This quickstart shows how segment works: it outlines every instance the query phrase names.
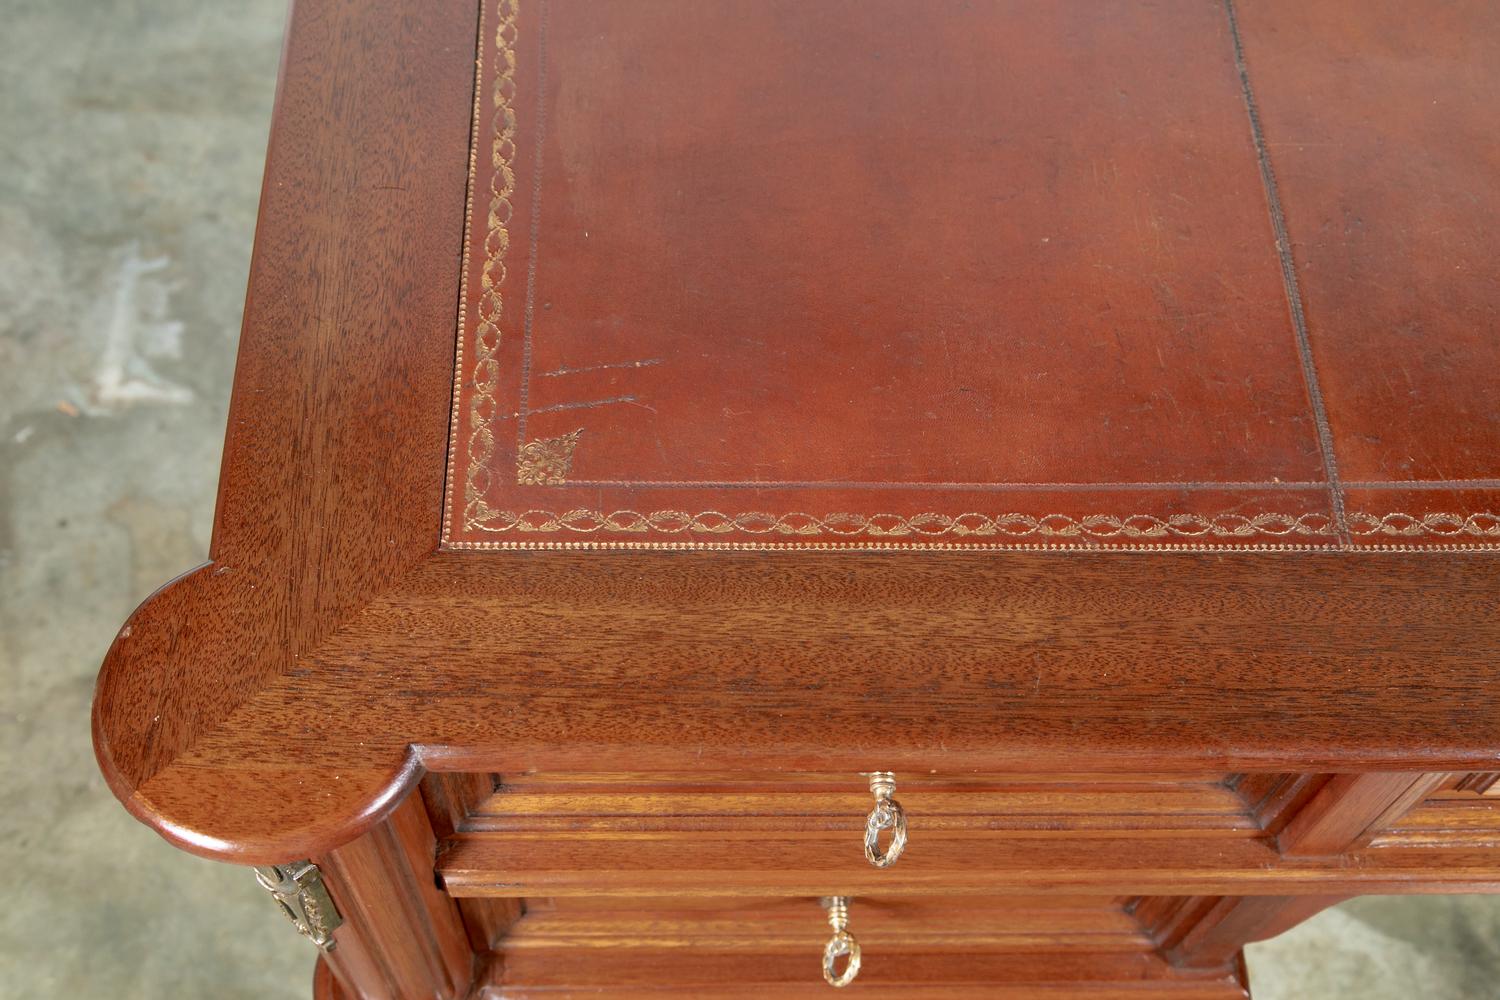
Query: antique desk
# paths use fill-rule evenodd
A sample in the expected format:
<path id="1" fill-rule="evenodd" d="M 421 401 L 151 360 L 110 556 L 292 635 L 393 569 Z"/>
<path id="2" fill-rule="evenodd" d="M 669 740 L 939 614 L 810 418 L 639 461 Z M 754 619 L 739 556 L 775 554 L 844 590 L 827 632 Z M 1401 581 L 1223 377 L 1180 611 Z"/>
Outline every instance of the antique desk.
<path id="1" fill-rule="evenodd" d="M 222 472 L 212 560 L 152 596 L 120 631 L 99 678 L 94 724 L 99 764 L 127 809 L 186 851 L 251 866 L 325 953 L 314 989 L 324 998 L 822 996 L 825 974 L 873 997 L 1245 997 L 1242 949 L 1351 894 L 1499 889 L 1500 445 L 1500 8 L 1487 0 L 1414 5 L 1400 0 L 298 0 L 289 27 Z"/>

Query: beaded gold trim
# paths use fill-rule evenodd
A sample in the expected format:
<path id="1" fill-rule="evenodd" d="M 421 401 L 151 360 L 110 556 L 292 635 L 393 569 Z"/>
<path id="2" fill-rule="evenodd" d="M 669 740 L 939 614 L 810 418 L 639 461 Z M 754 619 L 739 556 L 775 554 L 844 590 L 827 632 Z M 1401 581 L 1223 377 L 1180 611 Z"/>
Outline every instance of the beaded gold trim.
<path id="1" fill-rule="evenodd" d="M 497 515 L 486 499 L 490 482 L 490 468 L 495 446 L 493 420 L 497 410 L 495 392 L 500 373 L 496 355 L 501 344 L 502 290 L 507 274 L 506 255 L 510 245 L 509 226 L 516 183 L 515 168 L 517 117 L 514 109 L 516 60 L 514 48 L 516 38 L 519 0 L 497 0 L 497 22 L 494 35 L 498 64 L 490 98 L 494 114 L 490 156 L 493 169 L 477 315 L 473 369 L 474 390 L 468 409 L 470 431 L 467 444 L 469 453 L 464 492 L 466 526 L 472 527 Z M 484 55 L 481 51 L 478 67 L 482 79 Z"/>
<path id="2" fill-rule="evenodd" d="M 876 539 L 990 538 L 1020 540 L 1089 540 L 1337 538 L 1337 527 L 1329 514 L 1179 514 L 1163 517 L 1141 514 L 1122 517 L 1097 513 L 1077 518 L 1057 513 L 1039 517 L 1018 513 L 995 515 L 968 513 L 955 517 L 936 513 L 911 515 L 834 513 L 820 517 L 805 513 L 744 512 L 732 515 L 717 511 L 660 510 L 647 513 L 624 510 L 609 512 L 580 509 L 558 512 L 533 509 L 525 511 L 496 511 L 484 523 L 470 525 L 491 532 L 531 533 L 717 535 L 729 533 L 796 538 L 829 537 Z M 1381 516 L 1356 512 L 1347 516 L 1351 535 L 1402 538 L 1433 536 L 1460 538 L 1500 538 L 1500 515 L 1485 513 L 1463 516 L 1441 513 L 1418 516 L 1398 512 Z"/>

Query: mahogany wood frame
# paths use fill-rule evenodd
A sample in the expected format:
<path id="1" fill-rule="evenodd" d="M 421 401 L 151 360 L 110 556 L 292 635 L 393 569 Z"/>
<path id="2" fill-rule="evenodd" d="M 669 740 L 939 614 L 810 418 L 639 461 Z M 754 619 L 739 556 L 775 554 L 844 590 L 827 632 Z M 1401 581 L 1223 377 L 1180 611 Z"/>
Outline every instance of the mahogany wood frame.
<path id="1" fill-rule="evenodd" d="M 439 548 L 473 86 L 475 0 L 298 0 L 292 14 L 271 136 L 210 560 L 150 597 L 119 632 L 100 675 L 93 716 L 96 755 L 112 789 L 130 811 L 175 844 L 200 855 L 243 864 L 319 859 L 350 922 L 334 970 L 372 996 L 409 993 L 401 969 L 423 967 L 439 995 L 461 995 L 468 956 L 453 902 L 418 885 L 433 834 L 410 794 L 425 772 L 606 768 L 626 754 L 632 770 L 1008 770 L 1346 772 L 1327 809 L 1313 802 L 1281 836 L 1284 854 L 1317 856 L 1354 846 L 1448 771 L 1496 771 L 1500 725 L 1490 697 L 1500 639 L 1500 558 L 1495 553 L 717 552 L 452 552 Z M 1273 932 L 1326 901 L 1209 897 L 1163 909 L 1163 942 L 1187 964 L 1227 962 L 1245 940 Z M 432 930 L 426 947 L 383 968 L 370 954 L 406 946 L 358 897 L 376 883 Z M 1244 882 L 1228 877 L 1192 891 L 1244 892 Z M 1194 931 L 1170 931 L 1190 910 Z"/>
<path id="2" fill-rule="evenodd" d="M 93 715 L 97 756 L 113 790 L 135 814 L 186 850 L 243 864 L 319 854 L 353 839 L 384 817 L 426 771 L 599 765 L 628 747 L 635 770 L 714 766 L 820 769 L 892 768 L 1134 770 L 1492 770 L 1500 756 L 1500 720 L 1487 701 L 1500 641 L 1500 558 L 1485 552 L 1362 553 L 450 552 L 439 549 L 477 8 L 473 0 L 301 0 L 295 6 L 274 118 L 210 560 L 149 598 L 119 633 L 101 672 Z M 318 787 L 316 810 L 287 789 Z"/>

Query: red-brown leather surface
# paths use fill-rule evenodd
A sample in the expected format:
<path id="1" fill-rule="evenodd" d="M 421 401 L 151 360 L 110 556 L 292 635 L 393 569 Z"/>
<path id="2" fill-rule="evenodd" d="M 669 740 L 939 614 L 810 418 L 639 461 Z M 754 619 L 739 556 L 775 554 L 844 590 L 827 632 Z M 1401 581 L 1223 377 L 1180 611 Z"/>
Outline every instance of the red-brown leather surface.
<path id="1" fill-rule="evenodd" d="M 1281 187 L 1341 474 L 1346 484 L 1489 479 L 1488 487 L 1467 501 L 1495 511 L 1495 480 L 1500 478 L 1500 131 L 1500 4 L 1485 0 L 1416 4 L 1387 0 L 1335 3 L 1258 0 L 1240 5 L 1257 89 Z M 1362 504 L 1412 510 L 1399 489 L 1360 491 Z M 1446 495 L 1431 502 L 1464 507 Z"/>
<path id="2" fill-rule="evenodd" d="M 1500 545 L 1500 148 L 1492 109 L 1500 104 L 1500 8 L 1483 0 L 1446 3 L 1142 0 L 761 0 L 485 0 L 446 540 L 453 547 L 571 543 L 1315 546 Z"/>

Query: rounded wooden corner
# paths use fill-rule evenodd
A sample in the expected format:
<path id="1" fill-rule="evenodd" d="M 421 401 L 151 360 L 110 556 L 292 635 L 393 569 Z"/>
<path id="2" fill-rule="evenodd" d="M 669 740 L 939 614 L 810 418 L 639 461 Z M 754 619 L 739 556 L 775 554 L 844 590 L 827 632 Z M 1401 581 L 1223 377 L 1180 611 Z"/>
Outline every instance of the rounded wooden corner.
<path id="1" fill-rule="evenodd" d="M 320 854 L 349 842 L 383 819 L 418 782 L 425 770 L 415 749 L 391 743 L 371 743 L 368 758 L 352 768 L 330 769 L 313 755 L 273 767 L 247 759 L 241 767 L 198 759 L 205 743 L 237 731 L 250 741 L 303 709 L 289 704 L 287 717 L 251 718 L 247 725 L 242 708 L 278 680 L 293 657 L 274 627 L 274 604 L 261 597 L 271 588 L 222 564 L 207 563 L 182 574 L 147 597 L 121 627 L 104 659 L 96 685 L 90 720 L 94 754 L 108 787 L 132 815 L 178 847 L 206 858 L 243 864 L 276 863 Z"/>
<path id="2" fill-rule="evenodd" d="M 117 633 L 98 674 L 90 722 L 96 759 L 110 789 L 131 812 L 176 845 L 201 855 L 246 863 L 312 855 L 338 846 L 378 820 L 421 775 L 420 757 L 398 737 L 360 731 L 335 748 L 327 733 L 307 733 L 338 714 L 297 683 L 324 643 L 429 556 L 439 544 L 451 406 L 479 9 L 467 0 L 297 4 L 290 15 L 271 133 L 219 485 L 211 562 L 187 572 L 146 598 Z M 359 95 L 351 114 L 337 119 L 302 112 L 336 85 Z M 328 180 L 378 175 L 400 178 L 396 194 Z M 322 280 L 324 264 L 351 261 L 338 281 Z"/>
<path id="3" fill-rule="evenodd" d="M 407 747 L 390 768 L 373 767 L 339 772 L 337 779 L 319 772 L 236 771 L 177 769 L 122 800 L 128 811 L 174 846 L 207 859 L 244 865 L 276 864 L 303 858 L 318 858 L 351 842 L 387 818 L 416 787 L 425 772 L 418 753 Z M 234 802 L 233 808 L 215 808 L 215 803 Z"/>
<path id="4" fill-rule="evenodd" d="M 148 681 L 140 675 L 140 650 L 133 642 L 140 627 L 151 628 L 170 620 L 188 605 L 213 563 L 205 562 L 167 581 L 141 601 L 118 630 L 105 655 L 96 678 L 91 710 L 91 736 L 96 762 L 112 792 L 127 805 L 138 784 L 140 755 L 125 747 L 130 737 L 123 731 L 134 697 Z"/>

